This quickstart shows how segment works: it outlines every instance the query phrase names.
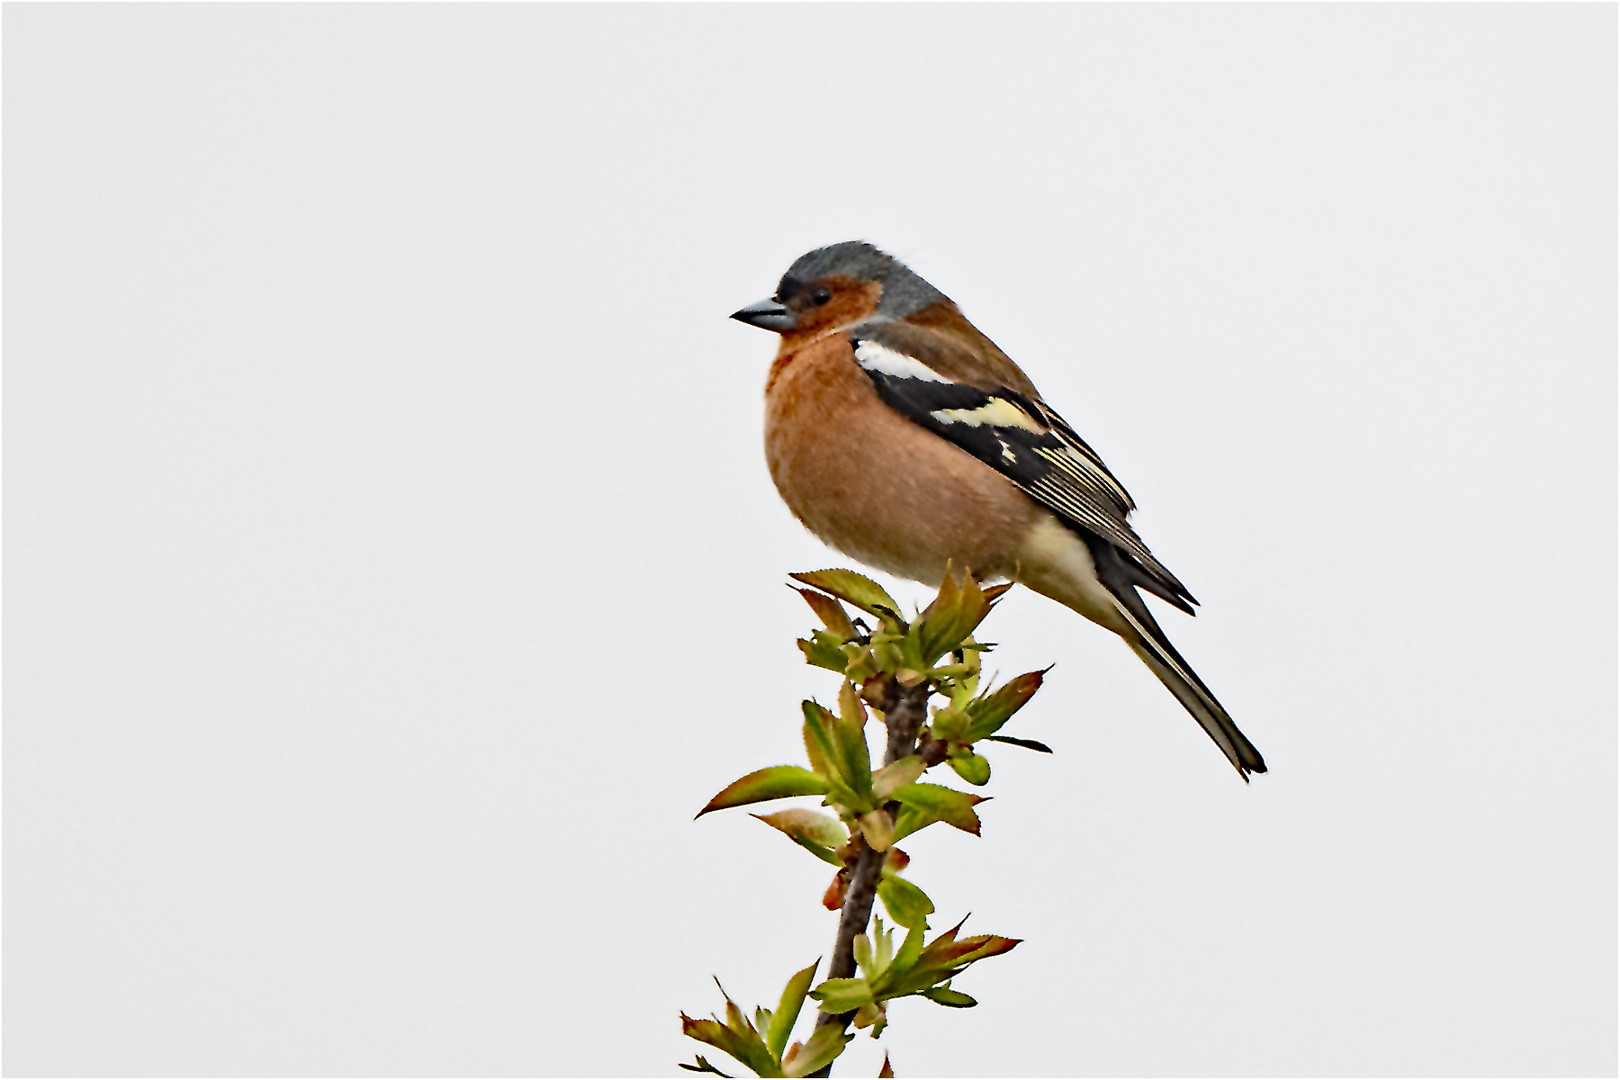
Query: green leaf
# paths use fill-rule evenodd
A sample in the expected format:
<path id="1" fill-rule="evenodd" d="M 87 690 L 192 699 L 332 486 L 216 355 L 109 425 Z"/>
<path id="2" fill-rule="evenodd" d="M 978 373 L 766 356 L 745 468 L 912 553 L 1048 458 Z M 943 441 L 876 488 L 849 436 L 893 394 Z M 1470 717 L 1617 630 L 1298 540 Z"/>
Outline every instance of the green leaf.
<path id="1" fill-rule="evenodd" d="M 869 979 L 875 976 L 874 965 L 874 952 L 871 940 L 866 933 L 856 935 L 852 943 L 852 952 L 859 971 L 864 978 Z"/>
<path id="2" fill-rule="evenodd" d="M 1050 754 L 1055 753 L 1050 747 L 1039 741 L 999 735 L 984 736 L 984 740 L 1013 745 L 1040 752 Z"/>
<path id="3" fill-rule="evenodd" d="M 870 646 L 850 643 L 843 646 L 840 650 L 846 658 L 845 674 L 851 681 L 862 682 L 878 675 L 882 669 Z"/>
<path id="4" fill-rule="evenodd" d="M 991 774 L 989 762 L 977 753 L 950 757 L 948 762 L 957 775 L 970 784 L 981 786 L 989 781 Z"/>
<path id="5" fill-rule="evenodd" d="M 893 823 L 886 810 L 876 809 L 860 816 L 859 822 L 864 842 L 876 852 L 886 852 L 892 845 Z"/>
<path id="6" fill-rule="evenodd" d="M 908 635 L 913 639 L 917 660 L 922 666 L 928 666 L 951 646 L 945 640 L 961 609 L 962 591 L 949 567 L 938 593 L 929 605 L 911 624 Z"/>
<path id="7" fill-rule="evenodd" d="M 849 841 L 848 831 L 838 819 L 815 810 L 794 808 L 764 815 L 756 814 L 750 815 L 782 832 L 799 845 L 834 866 L 842 867 L 845 861 L 834 852 Z"/>
<path id="8" fill-rule="evenodd" d="M 939 935 L 934 941 L 929 944 L 930 948 L 954 941 L 969 916 L 964 916 L 963 919 Z"/>
<path id="9" fill-rule="evenodd" d="M 968 963 L 1009 952 L 1020 943 L 1022 939 L 1013 939 L 998 935 L 979 935 L 974 937 L 960 940 L 957 945 L 973 944 L 974 948 L 959 962 Z"/>
<path id="10" fill-rule="evenodd" d="M 779 1061 L 783 1053 L 819 964 L 819 960 L 792 976 L 784 988 L 778 1007 L 772 1015 L 765 1041 L 770 1054 Z"/>
<path id="11" fill-rule="evenodd" d="M 867 713 L 852 684 L 847 681 L 840 687 L 840 714 L 832 726 L 833 745 L 836 751 L 835 760 L 838 766 L 839 778 L 867 803 L 865 809 L 870 809 L 873 793 L 870 754 L 865 732 Z"/>
<path id="12" fill-rule="evenodd" d="M 728 997 L 728 1019 L 734 1011 L 742 1029 L 713 1020 L 699 1020 L 681 1014 L 683 1034 L 721 1050 L 734 1058 L 761 1077 L 782 1076 L 781 1069 L 776 1059 L 772 1057 L 757 1033 L 742 1020 L 740 1012 Z"/>
<path id="13" fill-rule="evenodd" d="M 913 970 L 919 973 L 935 972 L 940 974 L 929 982 L 941 982 L 946 975 L 981 959 L 1007 952 L 1020 943 L 1020 939 L 1012 939 L 996 935 L 983 935 L 957 940 L 955 936 L 960 924 L 925 947 Z"/>
<path id="14" fill-rule="evenodd" d="M 814 701 L 806 700 L 800 704 L 805 718 L 803 734 L 807 755 L 816 774 L 829 779 L 836 777 L 837 773 L 833 766 L 834 753 L 831 730 L 834 719 L 832 714 Z"/>
<path id="15" fill-rule="evenodd" d="M 720 792 L 700 811 L 697 817 L 716 810 L 780 798 L 804 795 L 824 795 L 828 789 L 827 783 L 814 773 L 799 766 L 783 765 L 757 770 L 735 781 Z"/>
<path id="16" fill-rule="evenodd" d="M 900 621 L 899 606 L 876 582 L 862 575 L 846 569 L 830 569 L 812 572 L 789 574 L 793 579 L 843 600 L 868 613 Z"/>
<path id="17" fill-rule="evenodd" d="M 861 814 L 872 809 L 872 800 L 854 791 L 846 773 L 846 753 L 844 746 L 848 739 L 840 734 L 841 720 L 813 701 L 804 701 L 805 727 L 805 751 L 816 774 L 826 780 L 827 797 Z M 872 785 L 872 772 L 869 764 L 859 774 L 868 786 Z M 859 742 L 864 746 L 868 739 L 862 731 Z"/>
<path id="18" fill-rule="evenodd" d="M 926 766 L 921 757 L 913 754 L 891 763 L 873 774 L 872 787 L 875 800 L 884 801 L 889 799 L 894 789 L 903 784 L 914 782 L 925 771 Z"/>
<path id="19" fill-rule="evenodd" d="M 853 1033 L 846 1033 L 840 1025 L 828 1024 L 816 1029 L 791 1060 L 783 1064 L 783 1075 L 789 1077 L 806 1077 L 825 1067 L 838 1057 L 845 1045 L 854 1038 Z"/>
<path id="20" fill-rule="evenodd" d="M 886 1011 L 882 1005 L 876 1003 L 863 1006 L 857 1010 L 852 1020 L 853 1026 L 859 1028 L 872 1027 L 871 1034 L 873 1038 L 880 1038 L 887 1022 Z"/>
<path id="21" fill-rule="evenodd" d="M 856 630 L 847 614 L 837 600 L 809 589 L 796 589 L 824 624 L 829 632 L 843 641 L 851 640 L 857 636 Z"/>
<path id="22" fill-rule="evenodd" d="M 942 655 L 958 648 L 989 613 L 991 605 L 971 574 L 965 575 L 961 586 L 957 585 L 953 574 L 947 572 L 938 596 L 913 624 L 911 631 L 917 642 L 923 664 L 930 666 Z"/>
<path id="23" fill-rule="evenodd" d="M 949 743 L 959 743 L 966 742 L 967 730 L 972 721 L 964 709 L 953 706 L 948 706 L 938 710 L 933 716 L 930 726 L 930 732 L 935 739 Z"/>
<path id="24" fill-rule="evenodd" d="M 970 1008 L 977 1005 L 977 1000 L 964 993 L 938 986 L 922 991 L 921 995 L 942 1005 L 955 1008 Z"/>
<path id="25" fill-rule="evenodd" d="M 924 812 L 914 808 L 902 806 L 896 816 L 890 839 L 891 845 L 938 820 Z"/>
<path id="26" fill-rule="evenodd" d="M 1019 675 L 991 693 L 969 702 L 965 708 L 972 720 L 966 737 L 970 742 L 987 737 L 997 731 L 1040 689 L 1045 671 L 1049 669 Z"/>
<path id="27" fill-rule="evenodd" d="M 823 633 L 819 633 L 808 639 L 797 639 L 797 645 L 805 656 L 808 664 L 843 674 L 846 670 L 849 660 L 840 649 L 825 642 Z"/>
<path id="28" fill-rule="evenodd" d="M 886 877 L 878 884 L 877 893 L 885 908 L 895 923 L 910 928 L 921 926 L 926 929 L 926 917 L 934 912 L 934 905 L 924 892 L 912 882 L 900 877 Z"/>
<path id="29" fill-rule="evenodd" d="M 900 949 L 890 964 L 889 971 L 902 974 L 912 970 L 925 947 L 925 939 L 926 925 L 925 921 L 919 921 L 909 925 L 907 935 Z"/>
<path id="30" fill-rule="evenodd" d="M 1020 940 L 985 934 L 957 941 L 960 922 L 918 952 L 918 939 L 911 934 L 890 968 L 891 974 L 879 988 L 879 996 L 886 999 L 920 992 L 936 984 L 946 982 L 977 960 L 1009 951 L 1018 944 Z"/>
<path id="31" fill-rule="evenodd" d="M 921 811 L 932 820 L 942 821 L 964 831 L 979 835 L 980 822 L 972 807 L 986 799 L 939 785 L 924 783 L 911 783 L 896 788 L 891 797 L 906 807 Z M 899 839 L 899 829 L 896 827 L 894 839 Z"/>
<path id="32" fill-rule="evenodd" d="M 699 1055 L 696 1058 L 696 1064 L 678 1063 L 680 1068 L 691 1072 L 711 1074 L 730 1079 L 730 1074 L 723 1073 L 706 1060 L 703 1056 Z"/>
<path id="33" fill-rule="evenodd" d="M 861 978 L 828 979 L 810 992 L 810 996 L 816 998 L 821 1004 L 822 1010 L 833 1014 L 848 1012 L 874 1001 L 871 985 Z"/>
<path id="34" fill-rule="evenodd" d="M 894 953 L 893 942 L 894 932 L 893 928 L 885 929 L 881 916 L 873 916 L 874 931 L 872 936 L 873 946 L 873 971 L 880 975 L 892 960 Z"/>

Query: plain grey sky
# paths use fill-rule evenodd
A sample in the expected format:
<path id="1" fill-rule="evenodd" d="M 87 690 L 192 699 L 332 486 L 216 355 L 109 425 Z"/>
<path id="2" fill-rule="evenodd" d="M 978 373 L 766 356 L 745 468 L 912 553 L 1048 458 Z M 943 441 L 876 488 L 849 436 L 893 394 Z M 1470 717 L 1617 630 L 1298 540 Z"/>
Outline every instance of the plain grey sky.
<path id="1" fill-rule="evenodd" d="M 1205 604 L 1197 621 L 1167 611 L 1166 626 L 1272 765 L 1249 786 L 1119 642 L 1045 599 L 1016 589 L 987 627 L 1003 674 L 1057 664 L 1015 730 L 1059 752 L 996 751 L 982 839 L 934 829 L 906 846 L 943 919 L 1027 940 L 958 984 L 984 1002 L 971 1013 L 901 1002 L 885 1041 L 901 1074 L 1612 1074 L 1616 1069 L 1616 10 L 1614 6 L 578 7 L 7 5 L 4 14 L 5 1069 L 9 1073 L 667 1073 L 694 1053 L 675 1017 L 719 1006 L 711 973 L 750 1006 L 831 944 L 825 868 L 741 813 L 690 820 L 711 793 L 752 767 L 800 758 L 797 700 L 835 689 L 792 645 L 812 620 L 783 575 L 845 562 L 795 525 L 762 465 L 760 389 L 774 339 L 728 319 L 810 246 L 864 237 L 906 258 L 1016 358 L 1138 498 L 1140 532 Z M 840 1075 L 875 1075 L 882 1048 L 862 1036 Z"/>

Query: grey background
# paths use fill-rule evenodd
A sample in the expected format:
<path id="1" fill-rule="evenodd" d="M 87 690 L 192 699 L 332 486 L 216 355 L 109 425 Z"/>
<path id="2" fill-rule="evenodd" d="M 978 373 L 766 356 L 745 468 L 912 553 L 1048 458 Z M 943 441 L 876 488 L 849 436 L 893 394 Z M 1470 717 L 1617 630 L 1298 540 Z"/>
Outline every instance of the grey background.
<path id="1" fill-rule="evenodd" d="M 1057 757 L 996 751 L 983 839 L 933 829 L 906 846 L 943 919 L 1027 939 L 959 984 L 984 1002 L 967 1014 L 905 1001 L 885 1039 L 902 1074 L 1612 1074 L 1616 1068 L 1616 20 L 1615 7 L 6 7 L 4 18 L 5 1067 L 8 1073 L 664 1073 L 693 1053 L 675 1018 L 719 1006 L 710 973 L 751 1006 L 831 943 L 823 867 L 741 813 L 690 820 L 711 793 L 752 767 L 798 758 L 797 700 L 835 690 L 792 646 L 812 620 L 783 574 L 843 562 L 799 528 L 774 494 L 760 455 L 760 388 L 774 340 L 724 316 L 764 294 L 802 250 L 860 236 L 906 257 L 1018 360 L 1138 497 L 1140 531 L 1206 605 L 1196 621 L 1167 612 L 1169 631 L 1265 753 L 1274 771 L 1246 788 L 1161 686 L 1111 637 L 1036 595 L 1015 591 L 989 625 L 1001 673 L 1058 665 L 1014 732 L 1052 742 Z M 862 1037 L 840 1075 L 875 1075 L 882 1048 Z"/>

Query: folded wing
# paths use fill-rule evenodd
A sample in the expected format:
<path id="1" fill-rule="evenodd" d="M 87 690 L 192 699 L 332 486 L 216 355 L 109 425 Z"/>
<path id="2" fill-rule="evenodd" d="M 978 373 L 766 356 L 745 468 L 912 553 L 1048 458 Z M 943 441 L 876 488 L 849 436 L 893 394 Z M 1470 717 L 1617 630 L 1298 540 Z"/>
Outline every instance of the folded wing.
<path id="1" fill-rule="evenodd" d="M 857 363 L 870 377 L 882 401 L 911 421 L 933 432 L 995 469 L 1072 527 L 1083 529 L 1117 547 L 1138 572 L 1131 581 L 1188 613 L 1196 600 L 1158 560 L 1126 522 L 1135 502 L 1098 456 L 1053 410 L 1037 397 L 1003 386 L 989 386 L 966 381 L 958 373 L 972 368 L 968 358 L 949 356 L 953 343 L 936 339 L 921 349 L 910 334 L 880 322 L 857 327 L 849 331 Z"/>

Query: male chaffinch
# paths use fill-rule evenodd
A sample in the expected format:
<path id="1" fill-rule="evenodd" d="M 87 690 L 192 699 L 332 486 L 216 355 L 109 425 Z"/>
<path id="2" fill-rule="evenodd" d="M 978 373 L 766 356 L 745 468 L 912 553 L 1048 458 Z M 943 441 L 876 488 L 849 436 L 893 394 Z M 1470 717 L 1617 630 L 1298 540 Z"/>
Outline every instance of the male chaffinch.
<path id="1" fill-rule="evenodd" d="M 1267 770 L 1262 757 L 1165 635 L 1136 590 L 1145 590 L 1190 615 L 1196 600 L 1145 545 L 1126 520 L 1135 503 L 1092 448 L 1045 402 L 1027 376 L 940 292 L 896 259 L 865 242 L 851 241 L 813 250 L 791 264 L 773 297 L 739 310 L 731 317 L 782 335 L 766 384 L 765 448 L 770 473 L 783 499 L 803 525 L 829 545 L 870 566 L 937 587 L 950 566 L 987 580 L 1015 579 L 1121 636 L 1193 716 L 1243 776 Z"/>

